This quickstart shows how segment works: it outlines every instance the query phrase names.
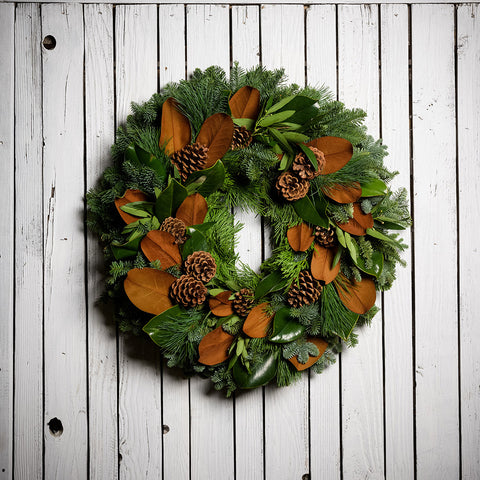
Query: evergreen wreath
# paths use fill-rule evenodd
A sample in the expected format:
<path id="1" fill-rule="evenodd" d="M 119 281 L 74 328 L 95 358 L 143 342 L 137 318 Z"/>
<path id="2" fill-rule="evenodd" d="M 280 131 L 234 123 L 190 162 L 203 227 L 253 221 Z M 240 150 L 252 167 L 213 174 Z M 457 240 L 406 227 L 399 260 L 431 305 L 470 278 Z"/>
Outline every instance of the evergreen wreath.
<path id="1" fill-rule="evenodd" d="M 370 322 L 379 309 L 375 306 L 376 290 L 388 290 L 395 278 L 395 265 L 404 263 L 399 254 L 407 247 L 395 232 L 411 225 L 406 189 L 394 192 L 387 186 L 397 172 L 391 172 L 382 164 L 387 148 L 366 133 L 363 110 L 348 109 L 325 89 L 286 85 L 283 70 L 270 71 L 260 67 L 246 71 L 235 64 L 228 79 L 223 69 L 213 66 L 204 71 L 196 70 L 189 80 L 170 84 L 142 105 L 134 104 L 125 126 L 119 128 L 112 150 L 113 165 L 105 170 L 99 186 L 87 193 L 89 228 L 98 233 L 104 246 L 107 275 L 104 299 L 113 302 L 114 315 L 122 331 L 139 334 L 143 329 L 160 348 L 169 365 L 182 368 L 187 375 L 199 374 L 212 380 L 216 389 L 226 389 L 227 397 L 237 388 L 255 388 L 275 380 L 278 386 L 285 386 L 299 378 L 303 369 L 321 373 L 345 344 L 353 347 L 357 342 L 357 328 Z M 272 255 L 262 263 L 260 275 L 240 262 L 235 252 L 236 236 L 240 228 L 231 211 L 238 206 L 262 217 L 271 230 Z"/>

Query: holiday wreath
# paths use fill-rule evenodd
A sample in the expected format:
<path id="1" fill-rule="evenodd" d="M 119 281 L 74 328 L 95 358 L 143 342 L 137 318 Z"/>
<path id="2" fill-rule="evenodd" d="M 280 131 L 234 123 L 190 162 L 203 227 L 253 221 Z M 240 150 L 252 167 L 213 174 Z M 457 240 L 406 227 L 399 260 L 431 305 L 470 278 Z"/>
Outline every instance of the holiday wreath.
<path id="1" fill-rule="evenodd" d="M 246 71 L 235 65 L 228 80 L 224 71 L 217 67 L 195 71 L 190 79 L 169 85 L 142 105 L 135 104 L 125 126 L 118 129 L 116 141 L 112 148 L 113 166 L 105 170 L 99 186 L 87 194 L 89 227 L 99 234 L 104 246 L 107 272 L 105 298 L 114 302 L 114 313 L 122 331 L 146 332 L 161 350 L 169 366 L 178 366 L 188 374 L 197 373 L 211 379 L 217 389 L 225 388 L 228 396 L 237 388 L 255 388 L 275 379 L 278 386 L 289 385 L 307 368 L 319 373 L 334 360 L 343 343 L 349 346 L 357 344 L 356 328 L 369 323 L 376 312 L 376 290 L 387 290 L 395 278 L 395 267 L 405 246 L 394 231 L 406 228 L 410 222 L 406 190 L 392 192 L 387 185 L 394 176 L 384 165 L 385 147 L 366 133 L 363 110 L 346 108 L 324 88 L 286 86 L 283 70 L 269 71 L 260 67 Z M 235 252 L 236 235 L 241 227 L 234 221 L 233 207 L 242 207 L 263 218 L 271 233 L 272 255 L 262 263 L 260 275 L 240 262 Z"/>

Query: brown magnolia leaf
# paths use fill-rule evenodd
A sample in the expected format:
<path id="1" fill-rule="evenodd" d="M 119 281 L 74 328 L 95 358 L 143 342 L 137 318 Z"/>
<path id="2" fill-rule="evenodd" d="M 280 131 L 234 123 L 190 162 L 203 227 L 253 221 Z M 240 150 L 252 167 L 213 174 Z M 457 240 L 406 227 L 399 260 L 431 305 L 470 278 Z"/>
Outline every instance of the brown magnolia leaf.
<path id="1" fill-rule="evenodd" d="M 326 248 L 319 245 L 315 245 L 311 263 L 311 271 L 312 275 L 315 279 L 323 281 L 327 284 L 331 283 L 337 276 L 340 270 L 340 262 L 337 262 L 336 266 L 332 267 L 333 262 L 337 249 L 338 248 Z"/>
<path id="2" fill-rule="evenodd" d="M 206 201 L 204 197 L 198 193 L 196 193 L 187 197 L 181 204 L 177 210 L 176 214 L 176 218 L 182 220 L 186 226 L 197 225 L 203 223 L 208 210 L 208 206 Z"/>
<path id="3" fill-rule="evenodd" d="M 307 341 L 312 343 L 316 345 L 319 351 L 319 355 L 315 356 L 310 356 L 305 364 L 300 363 L 297 358 L 298 357 L 293 357 L 288 360 L 295 366 L 295 368 L 299 371 L 305 370 L 314 364 L 325 352 L 329 344 L 324 340 L 319 338 L 313 337 L 307 337 Z"/>
<path id="4" fill-rule="evenodd" d="M 347 309 L 358 314 L 364 314 L 370 310 L 375 303 L 376 297 L 376 293 L 375 284 L 373 280 L 369 278 L 364 278 L 359 282 L 347 279 L 342 273 L 334 283 L 340 299 Z"/>
<path id="5" fill-rule="evenodd" d="M 314 239 L 313 229 L 305 223 L 289 228 L 287 232 L 287 237 L 289 244 L 293 250 L 298 251 L 305 252 L 311 245 Z"/>
<path id="6" fill-rule="evenodd" d="M 329 187 L 323 187 L 322 192 L 327 196 L 337 202 L 343 204 L 351 203 L 355 202 L 360 198 L 362 194 L 362 190 L 360 184 L 357 182 L 355 182 L 350 185 L 341 185 L 337 184 L 333 186 Z"/>
<path id="7" fill-rule="evenodd" d="M 258 305 L 251 310 L 246 319 L 243 326 L 243 331 L 249 336 L 253 338 L 262 338 L 267 336 L 267 330 L 269 325 L 271 321 L 274 316 L 274 312 L 271 312 L 269 303 L 265 302 Z"/>
<path id="8" fill-rule="evenodd" d="M 229 100 L 229 104 L 232 115 L 235 118 L 247 118 L 256 120 L 259 114 L 260 108 L 260 92 L 255 88 L 248 86 L 244 86 L 237 91 Z"/>
<path id="9" fill-rule="evenodd" d="M 216 365 L 228 359 L 228 351 L 235 337 L 223 331 L 221 325 L 203 337 L 199 344 L 198 350 L 199 352 L 199 362 L 205 365 Z"/>
<path id="10" fill-rule="evenodd" d="M 131 302 L 138 308 L 143 311 L 151 314 L 158 315 L 172 306 L 172 303 L 169 297 L 169 290 L 171 285 L 174 281 L 175 277 L 169 273 L 150 268 L 145 268 L 141 269 L 133 269 L 129 271 L 124 282 L 124 288 L 127 295 Z"/>
<path id="11" fill-rule="evenodd" d="M 144 193 L 139 190 L 134 190 L 130 189 L 125 192 L 123 197 L 115 199 L 115 205 L 120 215 L 124 221 L 128 224 L 132 223 L 140 219 L 121 210 L 121 207 L 129 203 L 140 201 L 148 201 L 147 197 Z"/>
<path id="12" fill-rule="evenodd" d="M 219 159 L 223 157 L 230 148 L 232 140 L 234 128 L 233 122 L 230 116 L 222 113 L 217 113 L 207 118 L 204 122 L 197 137 L 196 142 L 208 146 L 207 162 L 204 168 L 208 168 L 211 166 Z"/>
<path id="13" fill-rule="evenodd" d="M 344 231 L 354 235 L 361 236 L 366 235 L 366 229 L 372 228 L 374 224 L 374 220 L 372 214 L 365 214 L 361 209 L 359 203 L 353 203 L 353 211 L 354 209 L 353 217 L 348 222 L 343 224 L 337 223 L 338 226 Z"/>
<path id="14" fill-rule="evenodd" d="M 175 237 L 168 232 L 157 230 L 151 230 L 141 242 L 141 248 L 148 260 L 152 262 L 156 260 L 160 260 L 161 268 L 164 270 L 172 266 L 180 264 L 182 260 L 178 244 L 175 243 Z"/>
<path id="15" fill-rule="evenodd" d="M 167 155 L 171 155 L 191 142 L 191 132 L 189 120 L 178 110 L 176 100 L 170 97 L 164 103 L 162 107 L 161 130 L 159 144 L 162 148 L 165 144 L 165 151 Z"/>
<path id="16" fill-rule="evenodd" d="M 223 317 L 228 316 L 233 314 L 232 302 L 229 298 L 233 292 L 230 291 L 225 291 L 209 299 L 209 305 L 211 312 L 215 315 L 219 317 Z"/>
<path id="17" fill-rule="evenodd" d="M 317 148 L 323 152 L 325 156 L 325 165 L 321 172 L 322 175 L 333 173 L 339 170 L 349 162 L 353 154 L 353 146 L 348 140 L 338 137 L 328 136 L 318 138 L 311 141 L 306 144 L 308 146 L 312 146 Z"/>

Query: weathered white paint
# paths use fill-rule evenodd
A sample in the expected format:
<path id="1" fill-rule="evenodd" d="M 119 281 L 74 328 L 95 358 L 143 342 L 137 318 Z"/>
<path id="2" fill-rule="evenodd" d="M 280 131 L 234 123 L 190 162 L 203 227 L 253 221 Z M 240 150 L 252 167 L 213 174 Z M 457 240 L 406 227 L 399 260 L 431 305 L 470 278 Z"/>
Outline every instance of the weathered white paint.
<path id="1" fill-rule="evenodd" d="M 32 4 L 17 5 L 15 13 L 15 222 L 15 351 L 14 364 L 15 368 L 14 423 L 14 473 L 16 478 L 41 479 L 43 474 L 43 443 L 44 429 L 43 406 L 43 204 L 42 177 L 43 173 L 42 142 L 42 94 L 41 61 L 41 29 L 40 6 Z"/>
<path id="2" fill-rule="evenodd" d="M 439 480 L 457 478 L 459 474 L 459 451 L 457 289 L 457 231 L 455 105 L 454 34 L 454 6 L 412 5 L 412 74 L 414 209 L 415 223 L 414 248 L 415 264 L 415 334 L 417 473 L 420 478 Z"/>
<path id="3" fill-rule="evenodd" d="M 315 4 L 354 4 L 365 3 L 367 2 L 360 2 L 357 0 L 327 0 L 323 1 L 316 1 Z M 183 4 L 223 4 L 224 0 L 184 0 Z M 168 4 L 171 0 L 133 0 L 128 4 Z M 311 3 L 304 0 L 276 0 L 269 2 L 273 4 L 298 4 L 302 5 Z M 374 0 L 367 3 L 369 4 L 376 4 L 380 3 L 389 4 L 405 3 L 404 0 Z M 245 5 L 256 4 L 255 0 L 232 0 L 229 4 L 236 4 Z M 96 0 L 72 0 L 72 3 L 96 3 Z M 431 0 L 419 0 L 415 2 L 416 4 L 432 3 Z M 436 4 L 452 3 L 449 0 L 437 0 Z M 123 0 L 113 0 L 112 4 L 119 4 L 123 3 Z M 39 0 L 26 0 L 27 3 L 40 3 Z M 52 3 L 62 3 L 61 0 L 52 0 Z M 468 3 L 479 3 L 479 0 L 474 0 Z M 4 3 L 8 0 L 0 0 L 0 3 Z"/>
<path id="4" fill-rule="evenodd" d="M 87 401 L 85 273 L 85 244 L 83 230 L 84 165 L 83 102 L 83 8 L 80 4 L 64 5 L 42 5 L 42 35 L 54 35 L 57 45 L 53 50 L 42 49 L 43 98 L 43 182 L 44 264 L 44 445 L 45 478 L 85 478 L 87 474 Z M 59 436 L 51 435 L 47 423 L 56 417 L 63 423 L 63 433 Z"/>
<path id="5" fill-rule="evenodd" d="M 459 239 L 459 258 L 460 353 L 461 405 L 462 465 L 462 478 L 475 478 L 480 473 L 480 356 L 478 352 L 477 340 L 480 336 L 480 324 L 477 317 L 480 309 L 477 273 L 480 266 L 480 257 L 477 240 L 478 231 L 472 218 L 472 208 L 480 204 L 480 193 L 478 182 L 480 171 L 478 160 L 480 148 L 480 10 L 477 5 L 460 5 L 457 12 L 457 44 L 458 60 L 457 67 L 458 131 Z"/>
<path id="6" fill-rule="evenodd" d="M 107 322 L 104 309 L 98 303 L 98 297 L 103 288 L 102 255 L 98 240 L 93 234 L 87 233 L 87 239 L 88 311 L 89 420 L 89 443 L 91 451 L 103 453 L 90 456 L 89 472 L 91 478 L 117 479 L 118 475 L 117 368 L 117 343 L 113 322 Z M 103 171 L 110 163 L 110 147 L 114 140 L 115 123 L 114 108 L 113 39 L 113 10 L 111 5 L 84 5 L 85 37 L 85 100 L 86 176 L 87 190 L 95 186 Z"/>
<path id="7" fill-rule="evenodd" d="M 351 350 L 344 350 L 341 357 L 342 383 L 343 471 L 345 478 L 368 478 L 375 479 L 384 477 L 383 438 L 383 389 L 382 366 L 382 326 L 380 314 L 373 320 L 371 328 L 360 329 L 358 346 Z M 362 5 L 358 6 L 339 6 L 338 12 L 339 84 L 339 99 L 349 107 L 360 107 L 369 113 L 365 123 L 369 133 L 375 137 L 379 134 L 378 12 L 377 6 Z"/>
<path id="8" fill-rule="evenodd" d="M 2 174 L 0 178 L 0 190 L 5 193 L 3 202 L 4 226 L 0 232 L 0 284 L 2 288 L 0 292 L 0 304 L 3 310 L 4 320 L 4 331 L 0 337 L 0 403 L 3 407 L 0 411 L 0 480 L 12 477 L 13 429 L 13 388 L 14 374 L 13 370 L 14 322 L 14 241 L 15 237 L 14 222 L 14 72 L 14 4 L 0 4 L 0 42 L 3 47 L 0 51 L 0 86 L 0 103 L 4 114 L 0 117 L 0 163 L 2 167 Z"/>
<path id="9" fill-rule="evenodd" d="M 401 480 L 414 477 L 413 418 L 412 314 L 412 270 L 411 249 L 403 255 L 409 264 L 407 268 L 398 268 L 396 281 L 392 289 L 384 295 L 384 328 L 385 358 L 385 428 L 386 478 Z M 410 180 L 409 84 L 408 53 L 408 7 L 404 5 L 382 5 L 380 10 L 381 20 L 381 88 L 382 101 L 381 110 L 381 136 L 388 149 L 389 155 L 384 162 L 391 170 L 400 172 L 392 184 L 393 189 L 404 187 L 409 188 Z M 410 231 L 404 231 L 401 235 L 410 247 Z"/>

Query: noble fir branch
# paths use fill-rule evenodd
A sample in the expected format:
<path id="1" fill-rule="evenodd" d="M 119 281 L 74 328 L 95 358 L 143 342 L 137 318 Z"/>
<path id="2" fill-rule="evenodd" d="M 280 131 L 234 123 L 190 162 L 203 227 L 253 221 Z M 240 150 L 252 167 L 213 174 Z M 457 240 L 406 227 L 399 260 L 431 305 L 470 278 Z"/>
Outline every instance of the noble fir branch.
<path id="1" fill-rule="evenodd" d="M 318 302 L 313 304 L 305 305 L 298 308 L 291 308 L 290 313 L 291 317 L 296 318 L 300 323 L 306 327 L 305 332 L 308 335 L 313 335 L 315 336 L 320 334 L 322 330 L 322 325 L 323 321 L 320 312 Z"/>
<path id="2" fill-rule="evenodd" d="M 292 359 L 295 355 L 300 363 L 305 364 L 308 360 L 310 356 L 315 356 L 319 355 L 319 351 L 316 345 L 308 341 L 304 338 L 301 338 L 289 343 L 288 343 L 283 346 L 283 357 L 286 359 Z"/>
<path id="3" fill-rule="evenodd" d="M 336 356 L 337 352 L 330 346 L 311 368 L 313 372 L 317 374 L 321 374 L 328 366 L 333 365 L 336 361 Z"/>
<path id="4" fill-rule="evenodd" d="M 339 223 L 347 223 L 349 219 L 353 218 L 353 204 L 337 204 L 330 201 L 327 205 L 327 214 L 334 222 Z"/>

